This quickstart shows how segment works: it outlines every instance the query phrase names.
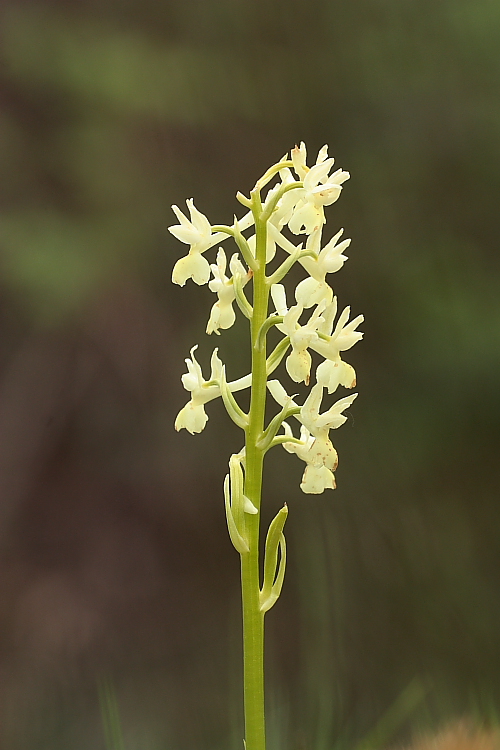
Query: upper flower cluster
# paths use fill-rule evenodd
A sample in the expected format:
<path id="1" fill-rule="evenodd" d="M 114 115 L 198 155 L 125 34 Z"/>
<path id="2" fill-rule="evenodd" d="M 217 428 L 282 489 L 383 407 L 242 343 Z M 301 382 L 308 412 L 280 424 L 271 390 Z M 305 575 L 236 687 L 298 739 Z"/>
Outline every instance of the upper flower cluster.
<path id="1" fill-rule="evenodd" d="M 320 150 L 315 165 L 310 168 L 306 166 L 307 148 L 303 142 L 292 150 L 291 159 L 297 178 L 294 177 L 289 167 L 278 170 L 281 182 L 269 191 L 264 204 L 264 209 L 272 202 L 283 187 L 288 189 L 279 199 L 270 218 L 270 223 L 280 231 L 286 224 L 293 234 L 314 235 L 309 249 L 317 256 L 301 261 L 305 268 L 318 283 L 325 283 L 325 275 L 340 269 L 346 259 L 341 253 L 349 244 L 351 240 L 346 240 L 335 248 L 335 244 L 342 233 L 342 229 L 320 252 L 321 228 L 325 222 L 324 207 L 332 204 L 340 197 L 342 185 L 350 176 L 348 172 L 339 169 L 330 175 L 334 162 L 334 158 L 327 158 L 327 145 Z M 206 216 L 195 207 L 192 199 L 188 199 L 189 220 L 175 204 L 172 208 L 180 223 L 169 227 L 169 231 L 182 242 L 190 246 L 188 255 L 177 261 L 173 269 L 172 282 L 183 286 L 190 277 L 199 285 L 208 283 L 210 276 L 210 266 L 203 253 L 229 236 L 223 232 L 214 232 Z M 238 222 L 240 231 L 246 229 L 254 223 L 251 212 Z M 276 238 L 270 235 L 269 240 L 268 263 L 274 257 Z M 248 240 L 250 247 L 255 244 L 255 234 Z M 285 156 L 282 163 L 288 162 Z"/>
<path id="2" fill-rule="evenodd" d="M 337 455 L 329 437 L 329 430 L 340 426 L 346 419 L 341 412 L 352 403 L 357 394 L 341 399 L 325 412 L 319 413 L 325 389 L 332 394 L 340 385 L 347 388 L 355 387 L 356 377 L 353 367 L 342 359 L 341 354 L 351 348 L 364 335 L 356 329 L 363 320 L 362 314 L 349 321 L 350 308 L 346 306 L 337 318 L 337 299 L 326 277 L 341 269 L 347 259 L 345 252 L 350 244 L 350 239 L 342 239 L 342 229 L 323 245 L 322 237 L 325 221 L 324 207 L 333 204 L 340 196 L 343 184 L 351 175 L 340 169 L 333 171 L 334 159 L 329 158 L 326 145 L 319 152 L 315 164 L 308 168 L 306 145 L 302 143 L 271 167 L 257 183 L 250 199 L 238 193 L 238 200 L 249 210 L 230 226 L 214 225 L 188 200 L 189 219 L 177 206 L 171 207 L 180 222 L 168 230 L 189 248 L 188 254 L 176 262 L 172 275 L 173 282 L 183 286 L 189 278 L 199 285 L 205 284 L 218 296 L 211 310 L 206 329 L 209 334 L 231 327 L 235 321 L 234 302 L 251 322 L 254 308 L 246 295 L 245 287 L 261 268 L 257 250 L 257 233 L 264 237 L 266 266 L 274 261 L 278 248 L 284 252 L 284 261 L 269 275 L 263 277 L 264 293 L 272 298 L 274 310 L 261 325 L 254 346 L 264 346 L 267 333 L 273 325 L 284 337 L 267 359 L 268 377 L 286 355 L 286 370 L 293 381 L 309 385 L 313 366 L 313 352 L 322 358 L 315 371 L 315 384 L 300 408 L 277 380 L 269 381 L 269 390 L 282 409 L 261 438 L 266 447 L 279 443 L 307 463 L 301 486 L 305 493 L 318 493 L 335 486 L 334 471 L 337 465 Z M 230 415 L 245 430 L 248 418 L 236 403 L 234 392 L 252 385 L 252 374 L 233 382 L 226 381 L 225 369 L 215 350 L 213 354 L 210 379 L 205 382 L 200 366 L 194 356 L 194 347 L 187 362 L 188 372 L 181 380 L 192 396 L 177 416 L 175 427 L 195 433 L 203 431 L 208 418 L 203 405 L 220 395 Z M 299 263 L 307 275 L 294 289 L 295 303 L 289 306 L 284 285 L 280 283 L 294 263 Z M 229 262 L 221 243 L 233 237 L 239 252 L 233 254 Z M 300 438 L 295 438 L 286 418 L 295 416 L 301 424 Z M 210 264 L 204 253 L 219 244 L 214 264 Z M 276 176 L 278 180 L 261 199 L 261 192 Z M 305 243 L 293 239 L 298 235 L 305 235 Z"/>

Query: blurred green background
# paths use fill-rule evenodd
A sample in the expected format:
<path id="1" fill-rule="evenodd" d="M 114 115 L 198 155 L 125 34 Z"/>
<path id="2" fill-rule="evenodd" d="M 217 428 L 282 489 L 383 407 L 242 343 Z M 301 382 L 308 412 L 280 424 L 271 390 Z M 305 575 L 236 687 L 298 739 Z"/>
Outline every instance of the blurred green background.
<path id="1" fill-rule="evenodd" d="M 336 493 L 305 497 L 299 490 L 301 463 L 281 450 L 269 455 L 266 496 L 269 517 L 287 500 L 289 563 L 283 595 L 267 619 L 269 730 L 272 750 L 322 750 L 355 746 L 397 702 L 398 734 L 379 737 L 382 744 L 405 736 L 411 727 L 463 713 L 492 714 L 500 704 L 499 390 L 500 336 L 498 229 L 500 133 L 500 5 L 492 0 L 288 0 L 92 0 L 43 2 L 3 0 L 1 12 L 0 135 L 0 489 L 1 493 L 0 656 L 4 720 L 0 745 L 11 750 L 104 749 L 98 697 L 98 680 L 109 680 L 119 701 L 125 749 L 157 750 L 242 747 L 238 561 L 225 532 L 221 490 L 229 453 L 239 448 L 241 437 L 214 402 L 206 431 L 197 437 L 172 432 L 173 418 L 186 399 L 180 380 L 188 350 L 196 342 L 206 368 L 213 343 L 203 333 L 213 295 L 205 288 L 171 286 L 171 269 L 185 249 L 166 230 L 175 220 L 169 206 L 191 197 L 213 223 L 232 222 L 237 189 L 247 193 L 260 173 L 302 139 L 313 157 L 326 141 L 339 166 L 352 173 L 340 201 L 328 210 L 327 238 L 343 226 L 353 241 L 346 266 L 334 280 L 340 303 L 365 316 L 365 340 L 346 357 L 357 369 L 360 396 L 345 427 L 334 436 L 340 456 Z M 216 340 L 233 378 L 243 374 L 248 364 L 237 343 L 241 327 Z"/>

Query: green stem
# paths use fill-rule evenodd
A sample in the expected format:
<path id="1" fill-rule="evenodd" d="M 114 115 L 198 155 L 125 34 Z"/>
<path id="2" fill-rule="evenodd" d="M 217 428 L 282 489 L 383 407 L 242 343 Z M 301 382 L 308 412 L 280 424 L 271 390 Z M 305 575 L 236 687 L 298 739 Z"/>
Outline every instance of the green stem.
<path id="1" fill-rule="evenodd" d="M 246 527 L 249 551 L 241 556 L 241 575 L 243 618 L 244 683 L 244 701 L 246 750 L 265 750 L 264 683 L 264 613 L 260 611 L 259 535 L 260 513 L 246 516 Z M 260 512 L 264 451 L 257 445 L 263 433 L 266 398 L 266 344 L 258 341 L 258 335 L 268 316 L 269 287 L 266 283 L 266 254 L 267 224 L 262 219 L 262 207 L 259 193 L 257 189 L 252 192 L 252 209 L 255 217 L 256 239 L 256 266 L 253 279 L 253 314 L 251 324 L 252 362 L 252 379 L 249 421 L 246 433 L 245 494 Z"/>

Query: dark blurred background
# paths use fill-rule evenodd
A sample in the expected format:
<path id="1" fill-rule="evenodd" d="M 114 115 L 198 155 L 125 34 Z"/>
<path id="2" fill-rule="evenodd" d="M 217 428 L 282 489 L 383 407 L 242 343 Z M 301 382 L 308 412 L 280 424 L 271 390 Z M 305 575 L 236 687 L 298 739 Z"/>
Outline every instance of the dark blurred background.
<path id="1" fill-rule="evenodd" d="M 327 238 L 343 225 L 353 241 L 345 268 L 333 279 L 340 302 L 365 315 L 365 340 L 345 356 L 357 369 L 360 395 L 345 426 L 334 437 L 340 456 L 336 493 L 305 497 L 298 488 L 302 463 L 278 448 L 268 458 L 265 501 L 269 519 L 286 499 L 289 563 L 283 596 L 267 618 L 269 730 L 272 750 L 322 750 L 353 746 L 389 715 L 400 736 L 418 723 L 436 723 L 453 714 L 493 715 L 500 702 L 499 388 L 500 342 L 498 227 L 500 132 L 500 4 L 493 0 L 287 0 L 92 0 L 43 2 L 3 0 L 1 7 L 0 154 L 0 587 L 1 747 L 7 750 L 101 750 L 105 747 L 98 698 L 99 681 L 107 680 L 119 701 L 125 750 L 217 750 L 242 746 L 238 560 L 226 533 L 221 490 L 229 453 L 239 449 L 242 438 L 216 403 L 209 405 L 210 422 L 202 435 L 173 432 L 174 416 L 187 399 L 180 382 L 189 348 L 197 342 L 204 367 L 216 342 L 233 378 L 244 374 L 248 363 L 236 344 L 244 325 L 214 341 L 203 334 L 213 297 L 207 288 L 175 287 L 169 282 L 173 263 L 186 250 L 166 230 L 176 220 L 169 206 L 191 197 L 213 223 L 232 222 L 237 189 L 247 193 L 258 176 L 296 143 L 305 139 L 312 159 L 326 141 L 339 166 L 352 172 L 340 201 L 328 210 Z"/>

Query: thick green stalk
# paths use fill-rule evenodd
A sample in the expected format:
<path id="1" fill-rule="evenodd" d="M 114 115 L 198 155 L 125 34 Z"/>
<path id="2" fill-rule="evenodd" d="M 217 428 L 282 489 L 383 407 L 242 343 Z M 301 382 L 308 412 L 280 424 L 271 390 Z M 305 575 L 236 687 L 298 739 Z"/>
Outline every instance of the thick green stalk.
<path id="1" fill-rule="evenodd" d="M 246 433 L 245 493 L 259 511 L 258 515 L 246 515 L 246 528 L 249 551 L 241 556 L 241 574 L 243 619 L 244 683 L 244 701 L 246 750 L 265 750 L 264 685 L 264 614 L 259 607 L 260 576 L 259 571 L 259 535 L 262 476 L 264 452 L 257 444 L 263 432 L 266 398 L 266 343 L 258 340 L 258 334 L 267 317 L 269 291 L 266 281 L 266 256 L 267 224 L 259 218 L 262 211 L 258 191 L 253 191 L 252 200 L 256 231 L 256 266 L 253 278 L 253 314 L 251 324 L 252 366 L 252 379 L 249 423 Z"/>

